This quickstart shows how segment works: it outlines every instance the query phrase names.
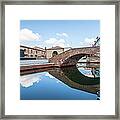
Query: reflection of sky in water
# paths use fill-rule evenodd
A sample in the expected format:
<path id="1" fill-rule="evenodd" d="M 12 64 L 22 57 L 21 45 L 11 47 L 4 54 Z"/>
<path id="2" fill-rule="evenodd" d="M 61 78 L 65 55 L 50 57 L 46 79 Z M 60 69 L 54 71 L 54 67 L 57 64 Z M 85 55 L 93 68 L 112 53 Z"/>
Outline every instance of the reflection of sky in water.
<path id="1" fill-rule="evenodd" d="M 37 82 L 37 84 L 40 80 L 40 77 L 38 75 L 34 76 L 35 75 L 27 75 L 25 76 L 21 76 L 20 79 L 20 83 L 22 87 L 29 87 L 33 85 L 33 84 Z"/>
<path id="2" fill-rule="evenodd" d="M 20 90 L 21 93 L 20 94 L 21 100 L 52 100 L 61 100 L 59 99 L 68 100 L 78 100 L 76 99 L 83 100 L 93 100 L 97 98 L 97 96 L 93 94 L 85 92 L 80 90 L 74 89 L 68 86 L 62 82 L 51 75 L 47 72 L 40 72 L 42 73 L 37 73 L 29 75 L 22 76 L 20 77 L 20 81 L 21 85 Z"/>
<path id="3" fill-rule="evenodd" d="M 92 73 L 92 68 L 87 68 L 81 67 L 77 67 L 80 72 L 84 75 L 90 77 L 92 77 L 93 79 L 94 75 Z M 96 77 L 100 77 L 100 73 L 99 68 L 97 70 L 99 71 L 96 71 L 96 74 L 94 69 L 94 73 Z"/>
<path id="4" fill-rule="evenodd" d="M 84 70 L 86 69 L 81 67 L 77 69 L 83 74 L 91 74 L 91 69 L 88 69 Z"/>
<path id="5" fill-rule="evenodd" d="M 87 69 L 80 67 L 77 69 L 84 75 L 90 77 L 94 77 L 92 74 L 91 69 Z"/>

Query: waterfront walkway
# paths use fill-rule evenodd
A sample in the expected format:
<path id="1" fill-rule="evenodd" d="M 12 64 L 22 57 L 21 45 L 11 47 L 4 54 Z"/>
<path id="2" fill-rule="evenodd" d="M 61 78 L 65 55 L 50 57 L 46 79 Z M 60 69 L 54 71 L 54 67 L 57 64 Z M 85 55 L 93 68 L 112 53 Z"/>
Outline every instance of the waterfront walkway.
<path id="1" fill-rule="evenodd" d="M 20 66 L 20 75 L 31 74 L 31 73 L 42 72 L 51 68 L 56 67 L 58 66 L 53 63 L 46 63 L 48 64 L 44 64 L 38 65 L 40 64 L 32 65 L 28 65 Z"/>

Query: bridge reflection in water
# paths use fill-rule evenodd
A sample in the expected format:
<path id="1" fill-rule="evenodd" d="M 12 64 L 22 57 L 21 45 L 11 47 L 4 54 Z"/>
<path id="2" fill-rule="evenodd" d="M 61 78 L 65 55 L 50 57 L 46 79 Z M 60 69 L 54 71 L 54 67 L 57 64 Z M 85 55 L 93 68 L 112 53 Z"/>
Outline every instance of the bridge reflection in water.
<path id="1" fill-rule="evenodd" d="M 70 66 L 72 67 L 60 67 L 62 68 L 56 67 L 47 69 L 44 71 L 37 73 L 39 76 L 36 76 L 36 72 L 35 74 L 24 75 L 22 76 L 21 77 L 21 99 L 28 99 L 28 98 L 24 98 L 29 96 L 30 94 L 29 98 L 30 100 L 32 97 L 30 99 L 30 95 L 31 96 L 33 95 L 26 91 L 32 90 L 32 93 L 34 93 L 33 90 L 36 91 L 35 89 L 38 89 L 39 92 L 37 93 L 35 92 L 37 99 L 44 99 L 47 97 L 47 99 L 56 99 L 58 98 L 55 98 L 58 94 L 54 90 L 56 89 L 56 86 L 55 89 L 54 88 L 54 86 L 55 84 L 52 85 L 52 88 L 44 86 L 47 81 L 43 79 L 43 81 L 41 81 L 42 77 L 40 75 L 41 74 L 48 72 L 51 76 L 55 77 L 55 78 L 71 88 L 82 91 L 85 91 L 86 93 L 90 93 L 98 97 L 95 99 L 99 99 L 100 97 L 100 77 L 89 77 L 84 74 L 75 66 Z M 36 85 L 38 84 L 44 87 L 35 88 L 35 82 L 37 82 Z M 48 93 L 44 94 L 43 98 L 42 97 L 44 91 L 48 91 Z M 54 83 L 52 82 L 48 82 L 47 85 Z M 61 100 L 62 99 L 66 98 L 62 96 Z M 90 69 L 91 69 L 91 67 L 87 67 Z M 45 87 L 45 90 L 42 89 Z M 27 95 L 25 93 L 29 93 Z M 54 96 L 50 96 L 52 95 L 56 95 Z M 27 88 L 24 87 L 27 86 Z M 49 91 L 51 92 L 52 91 L 50 94 Z M 23 94 L 24 97 L 22 97 Z M 33 79 L 32 81 L 31 78 Z M 52 90 L 49 89 L 54 89 Z M 34 76 L 34 80 L 33 78 Z M 46 90 L 47 88 L 48 90 Z M 75 99 L 74 97 L 73 99 Z M 28 76 L 30 77 L 27 77 Z M 40 81 L 42 82 L 39 82 Z M 32 85 L 34 86 L 31 86 Z M 49 98 L 48 97 L 49 95 Z M 31 76 L 32 75 L 32 77 Z"/>
<path id="2" fill-rule="evenodd" d="M 51 70 L 47 71 L 53 76 L 54 76 L 61 81 L 67 85 L 71 87 L 76 89 L 81 90 L 95 94 L 97 94 L 99 97 L 99 93 L 98 95 L 100 88 L 100 78 L 98 77 L 94 78 L 88 77 L 84 75 L 78 70 L 76 66 L 74 66 L 70 67 L 56 68 L 55 68 Z"/>

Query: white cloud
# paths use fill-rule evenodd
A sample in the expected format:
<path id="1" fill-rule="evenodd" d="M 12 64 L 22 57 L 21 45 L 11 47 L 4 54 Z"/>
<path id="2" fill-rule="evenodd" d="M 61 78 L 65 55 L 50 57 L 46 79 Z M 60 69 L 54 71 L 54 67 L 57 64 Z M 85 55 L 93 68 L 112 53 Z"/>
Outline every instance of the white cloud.
<path id="1" fill-rule="evenodd" d="M 83 42 L 80 42 L 80 46 L 85 47 L 89 47 L 93 45 L 95 40 L 95 38 L 85 38 Z"/>
<path id="2" fill-rule="evenodd" d="M 56 33 L 57 36 L 61 36 L 61 34 L 60 33 Z"/>
<path id="3" fill-rule="evenodd" d="M 56 33 L 57 36 L 64 37 L 68 37 L 68 34 L 66 33 Z"/>
<path id="4" fill-rule="evenodd" d="M 65 40 L 63 39 L 59 39 L 52 45 L 55 46 L 65 47 Z"/>
<path id="5" fill-rule="evenodd" d="M 51 47 L 49 46 L 53 47 L 52 46 L 54 47 L 56 46 L 65 47 L 70 47 L 70 45 L 64 40 L 66 39 L 59 39 L 53 38 L 49 38 L 49 39 L 45 41 L 46 45 L 47 46 Z"/>
<path id="6" fill-rule="evenodd" d="M 33 84 L 37 82 L 38 83 L 41 79 L 40 80 L 39 76 L 35 75 L 37 76 L 27 75 L 25 76 L 21 76 L 20 83 L 22 87 L 29 87 L 33 85 Z"/>
<path id="7" fill-rule="evenodd" d="M 20 40 L 39 40 L 40 38 L 40 37 L 39 33 L 33 33 L 32 30 L 30 30 L 26 28 L 25 28 L 21 30 L 20 31 Z"/>
<path id="8" fill-rule="evenodd" d="M 48 73 L 47 73 L 44 75 L 52 79 L 52 78 L 56 78 L 55 77 Z"/>
<path id="9" fill-rule="evenodd" d="M 50 38 L 44 42 L 47 44 L 53 44 L 58 41 L 57 40 L 56 38 L 55 38 Z"/>
<path id="10" fill-rule="evenodd" d="M 68 34 L 64 33 L 62 33 L 63 36 L 68 37 Z"/>

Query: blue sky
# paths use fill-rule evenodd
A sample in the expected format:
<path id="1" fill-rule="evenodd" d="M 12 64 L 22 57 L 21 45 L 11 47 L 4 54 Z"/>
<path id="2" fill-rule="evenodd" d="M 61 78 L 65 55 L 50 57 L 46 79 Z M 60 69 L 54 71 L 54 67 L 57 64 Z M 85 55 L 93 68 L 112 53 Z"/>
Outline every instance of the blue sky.
<path id="1" fill-rule="evenodd" d="M 20 23 L 20 43 L 21 45 L 32 46 L 46 47 L 49 48 L 55 46 L 67 47 L 71 47 L 75 48 L 76 47 L 91 46 L 91 44 L 93 44 L 96 37 L 99 36 L 100 36 L 100 21 L 98 20 L 21 20 Z"/>

